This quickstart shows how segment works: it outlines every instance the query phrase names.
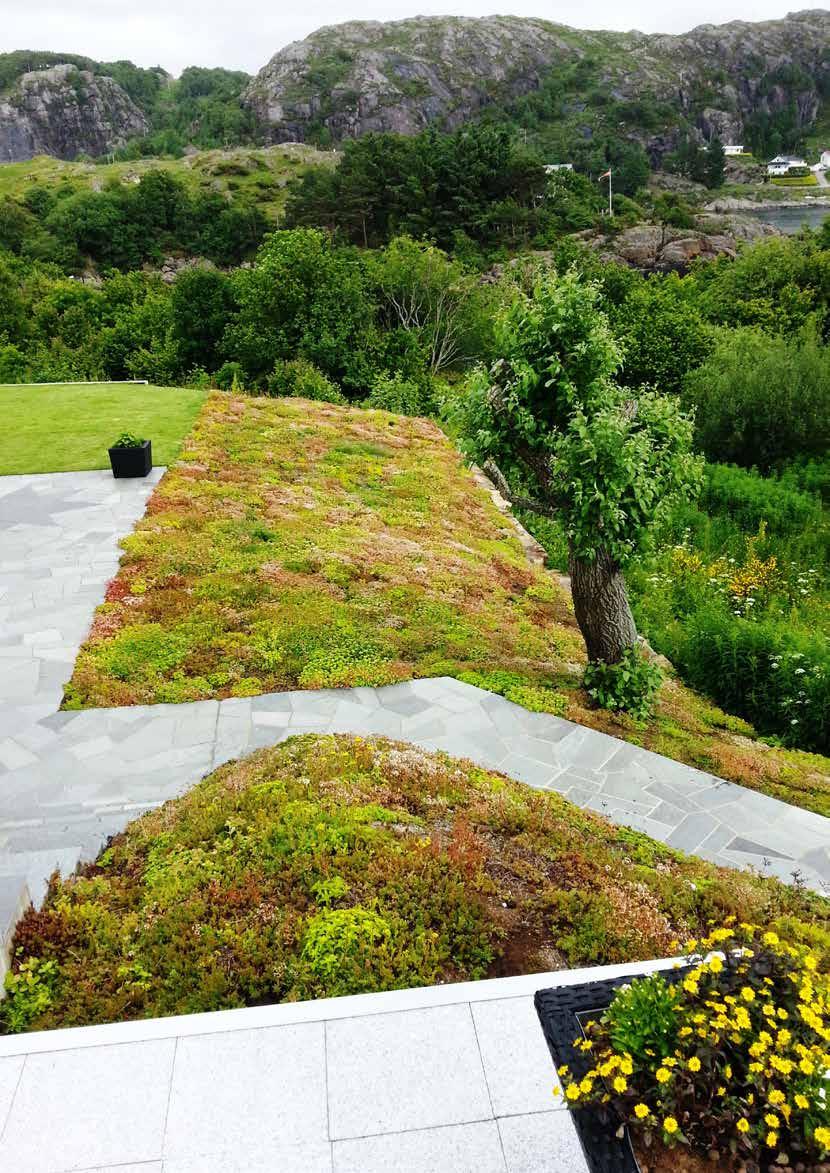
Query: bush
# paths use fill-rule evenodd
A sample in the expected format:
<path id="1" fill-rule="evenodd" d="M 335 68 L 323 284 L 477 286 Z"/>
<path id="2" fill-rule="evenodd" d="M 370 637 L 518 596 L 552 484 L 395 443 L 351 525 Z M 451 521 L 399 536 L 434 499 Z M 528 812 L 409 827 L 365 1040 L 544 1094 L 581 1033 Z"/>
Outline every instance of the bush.
<path id="1" fill-rule="evenodd" d="M 303 358 L 289 360 L 278 360 L 268 378 L 267 387 L 268 394 L 272 396 L 292 396 L 339 404 L 343 404 L 347 401 L 336 385 L 321 371 L 314 364 Z"/>
<path id="2" fill-rule="evenodd" d="M 756 329 L 743 328 L 721 335 L 710 358 L 685 378 L 684 397 L 687 405 L 696 409 L 697 439 L 710 460 L 766 470 L 793 457 L 825 454 L 830 443 L 830 352 L 809 329 L 794 339 L 767 336 Z"/>
<path id="3" fill-rule="evenodd" d="M 654 702 L 662 681 L 662 674 L 659 668 L 648 660 L 644 652 L 639 647 L 631 646 L 625 652 L 618 663 L 591 662 L 586 667 L 584 677 L 584 687 L 594 702 L 601 707 L 613 710 L 622 710 L 644 720 L 651 714 Z"/>
<path id="4" fill-rule="evenodd" d="M 763 521 L 770 533 L 785 535 L 809 525 L 820 526 L 822 522 L 821 506 L 815 497 L 777 479 L 763 477 L 753 471 L 748 471 L 733 465 L 709 464 L 706 469 L 704 484 L 699 504 L 706 513 L 727 516 L 745 531 L 755 532 Z"/>
<path id="5" fill-rule="evenodd" d="M 405 379 L 398 373 L 392 374 L 382 373 L 375 380 L 369 395 L 364 402 L 364 407 L 381 409 L 405 415 L 416 416 L 427 414 L 429 410 L 428 396 L 421 385 L 414 381 Z"/>
<path id="6" fill-rule="evenodd" d="M 682 625 L 674 627 L 666 652 L 689 685 L 709 694 L 720 706 L 745 718 L 763 732 L 777 734 L 785 744 L 825 753 L 830 749 L 830 656 L 825 639 L 771 622 L 736 617 L 723 606 L 713 603 L 695 610 Z"/>
<path id="7" fill-rule="evenodd" d="M 586 1038 L 575 1040 L 577 1050 L 591 1057 L 573 1074 L 560 1067 L 567 1103 L 574 1108 L 596 1103 L 613 1128 L 621 1121 L 634 1127 L 647 1148 L 655 1139 L 670 1147 L 680 1143 L 717 1165 L 736 1156 L 754 1164 L 801 1167 L 830 1154 L 830 1103 L 824 1094 L 830 1070 L 824 1019 L 830 1000 L 830 985 L 826 972 L 819 972 L 822 958 L 807 945 L 783 943 L 775 932 L 762 933 L 747 923 L 734 929 L 730 926 L 711 931 L 702 941 L 691 940 L 687 946 L 693 966 L 680 983 L 671 986 L 661 974 L 635 980 L 616 994 L 606 1014 L 587 1025 Z"/>
<path id="8" fill-rule="evenodd" d="M 241 389 L 244 384 L 246 373 L 241 364 L 237 362 L 230 361 L 223 364 L 216 372 L 214 378 L 217 386 L 221 389 L 227 391 Z"/>

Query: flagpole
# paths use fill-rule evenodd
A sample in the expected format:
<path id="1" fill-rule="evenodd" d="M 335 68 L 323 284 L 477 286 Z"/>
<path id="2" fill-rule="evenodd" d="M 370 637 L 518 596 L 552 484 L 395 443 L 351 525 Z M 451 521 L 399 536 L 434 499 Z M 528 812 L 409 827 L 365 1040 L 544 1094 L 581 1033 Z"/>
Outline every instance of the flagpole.
<path id="1" fill-rule="evenodd" d="M 608 172 L 609 188 L 609 216 L 613 216 L 612 191 L 612 172 L 610 167 Z"/>

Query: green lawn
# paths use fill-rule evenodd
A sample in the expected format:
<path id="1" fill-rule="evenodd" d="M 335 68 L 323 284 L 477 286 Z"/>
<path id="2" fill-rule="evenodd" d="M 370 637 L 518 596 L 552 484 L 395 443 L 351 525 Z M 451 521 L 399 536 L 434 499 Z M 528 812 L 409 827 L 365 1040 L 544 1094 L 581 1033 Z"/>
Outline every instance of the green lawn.
<path id="1" fill-rule="evenodd" d="M 44 386 L 18 384 L 0 386 L 0 475 L 86 470 L 108 467 L 107 447 L 124 431 L 152 440 L 154 464 L 166 465 L 176 457 L 183 438 L 190 429 L 206 395 L 202 390 L 135 385 L 102 384 L 96 385 Z"/>

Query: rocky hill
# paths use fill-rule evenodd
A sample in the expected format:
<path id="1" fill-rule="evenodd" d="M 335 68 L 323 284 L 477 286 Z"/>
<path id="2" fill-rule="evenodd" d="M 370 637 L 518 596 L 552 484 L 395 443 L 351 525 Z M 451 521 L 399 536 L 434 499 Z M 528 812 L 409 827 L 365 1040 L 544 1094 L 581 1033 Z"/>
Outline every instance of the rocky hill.
<path id="1" fill-rule="evenodd" d="M 778 21 L 705 25 L 679 36 L 580 31 L 542 20 L 513 17 L 462 18 L 420 17 L 391 23 L 355 22 L 324 28 L 278 52 L 247 88 L 242 100 L 256 113 L 271 141 L 328 137 L 335 141 L 373 131 L 416 132 L 433 123 L 452 128 L 490 108 L 507 108 L 547 86 L 553 114 L 588 139 L 610 105 L 618 122 L 647 148 L 655 161 L 675 145 L 680 131 L 689 129 L 705 140 L 717 134 L 727 141 L 741 141 L 752 121 L 777 119 L 794 132 L 814 124 L 824 93 L 830 93 L 830 13 L 821 10 L 796 13 Z"/>
<path id="2" fill-rule="evenodd" d="M 81 154 L 97 156 L 122 145 L 131 138 L 146 134 L 148 125 L 146 117 L 121 86 L 112 78 L 98 75 L 69 62 L 23 73 L 0 98 L 0 162 L 18 162 L 43 154 L 70 160 Z"/>

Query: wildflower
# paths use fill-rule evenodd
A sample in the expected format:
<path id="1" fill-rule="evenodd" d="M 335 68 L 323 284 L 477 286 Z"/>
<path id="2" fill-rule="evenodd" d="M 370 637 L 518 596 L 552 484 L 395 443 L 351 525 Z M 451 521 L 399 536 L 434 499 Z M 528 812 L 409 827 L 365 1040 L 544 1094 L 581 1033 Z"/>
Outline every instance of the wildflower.
<path id="1" fill-rule="evenodd" d="M 770 1131 L 766 1137 L 766 1145 L 771 1148 L 776 1147 L 778 1142 L 778 1135 L 775 1131 Z"/>
<path id="2" fill-rule="evenodd" d="M 667 1083 L 671 1076 L 671 1072 L 664 1067 L 659 1067 L 655 1074 L 655 1077 L 659 1083 Z"/>
<path id="3" fill-rule="evenodd" d="M 744 1118 L 740 1118 L 737 1122 L 736 1126 L 738 1131 L 743 1134 L 747 1133 L 750 1128 L 750 1123 Z"/>
<path id="4" fill-rule="evenodd" d="M 768 1099 L 770 1104 L 777 1106 L 785 1102 L 785 1095 L 780 1090 L 776 1089 L 769 1093 Z"/>
<path id="5" fill-rule="evenodd" d="M 649 1114 L 649 1110 L 648 1106 L 642 1103 L 639 1103 L 634 1106 L 634 1114 L 638 1120 L 644 1120 Z"/>
<path id="6" fill-rule="evenodd" d="M 770 1129 L 776 1129 L 779 1125 L 779 1120 L 777 1116 L 771 1113 L 767 1113 L 764 1117 L 764 1121 Z"/>
<path id="7" fill-rule="evenodd" d="M 627 1080 L 621 1075 L 614 1078 L 613 1085 L 614 1090 L 622 1094 L 627 1088 Z"/>
<path id="8" fill-rule="evenodd" d="M 578 1086 L 573 1083 L 568 1085 L 565 1095 L 567 1099 L 573 1102 L 579 1099 L 581 1093 Z"/>
<path id="9" fill-rule="evenodd" d="M 800 1093 L 795 1095 L 795 1102 L 797 1107 L 802 1110 L 806 1110 L 809 1106 L 809 1101 L 807 1097 Z"/>
<path id="10" fill-rule="evenodd" d="M 663 1126 L 666 1133 L 672 1135 L 678 1131 L 678 1122 L 673 1116 L 669 1116 L 664 1119 Z"/>
<path id="11" fill-rule="evenodd" d="M 755 992 L 749 987 L 743 987 L 740 992 L 742 997 L 746 1002 L 751 1003 L 755 1000 Z"/>
<path id="12" fill-rule="evenodd" d="M 825 1149 L 830 1149 L 830 1128 L 826 1127 L 817 1127 L 814 1132 L 813 1136 L 817 1143 Z"/>
<path id="13" fill-rule="evenodd" d="M 701 1063 L 699 1058 L 693 1056 L 688 1063 L 689 1070 L 696 1072 L 700 1071 L 701 1067 Z"/>

